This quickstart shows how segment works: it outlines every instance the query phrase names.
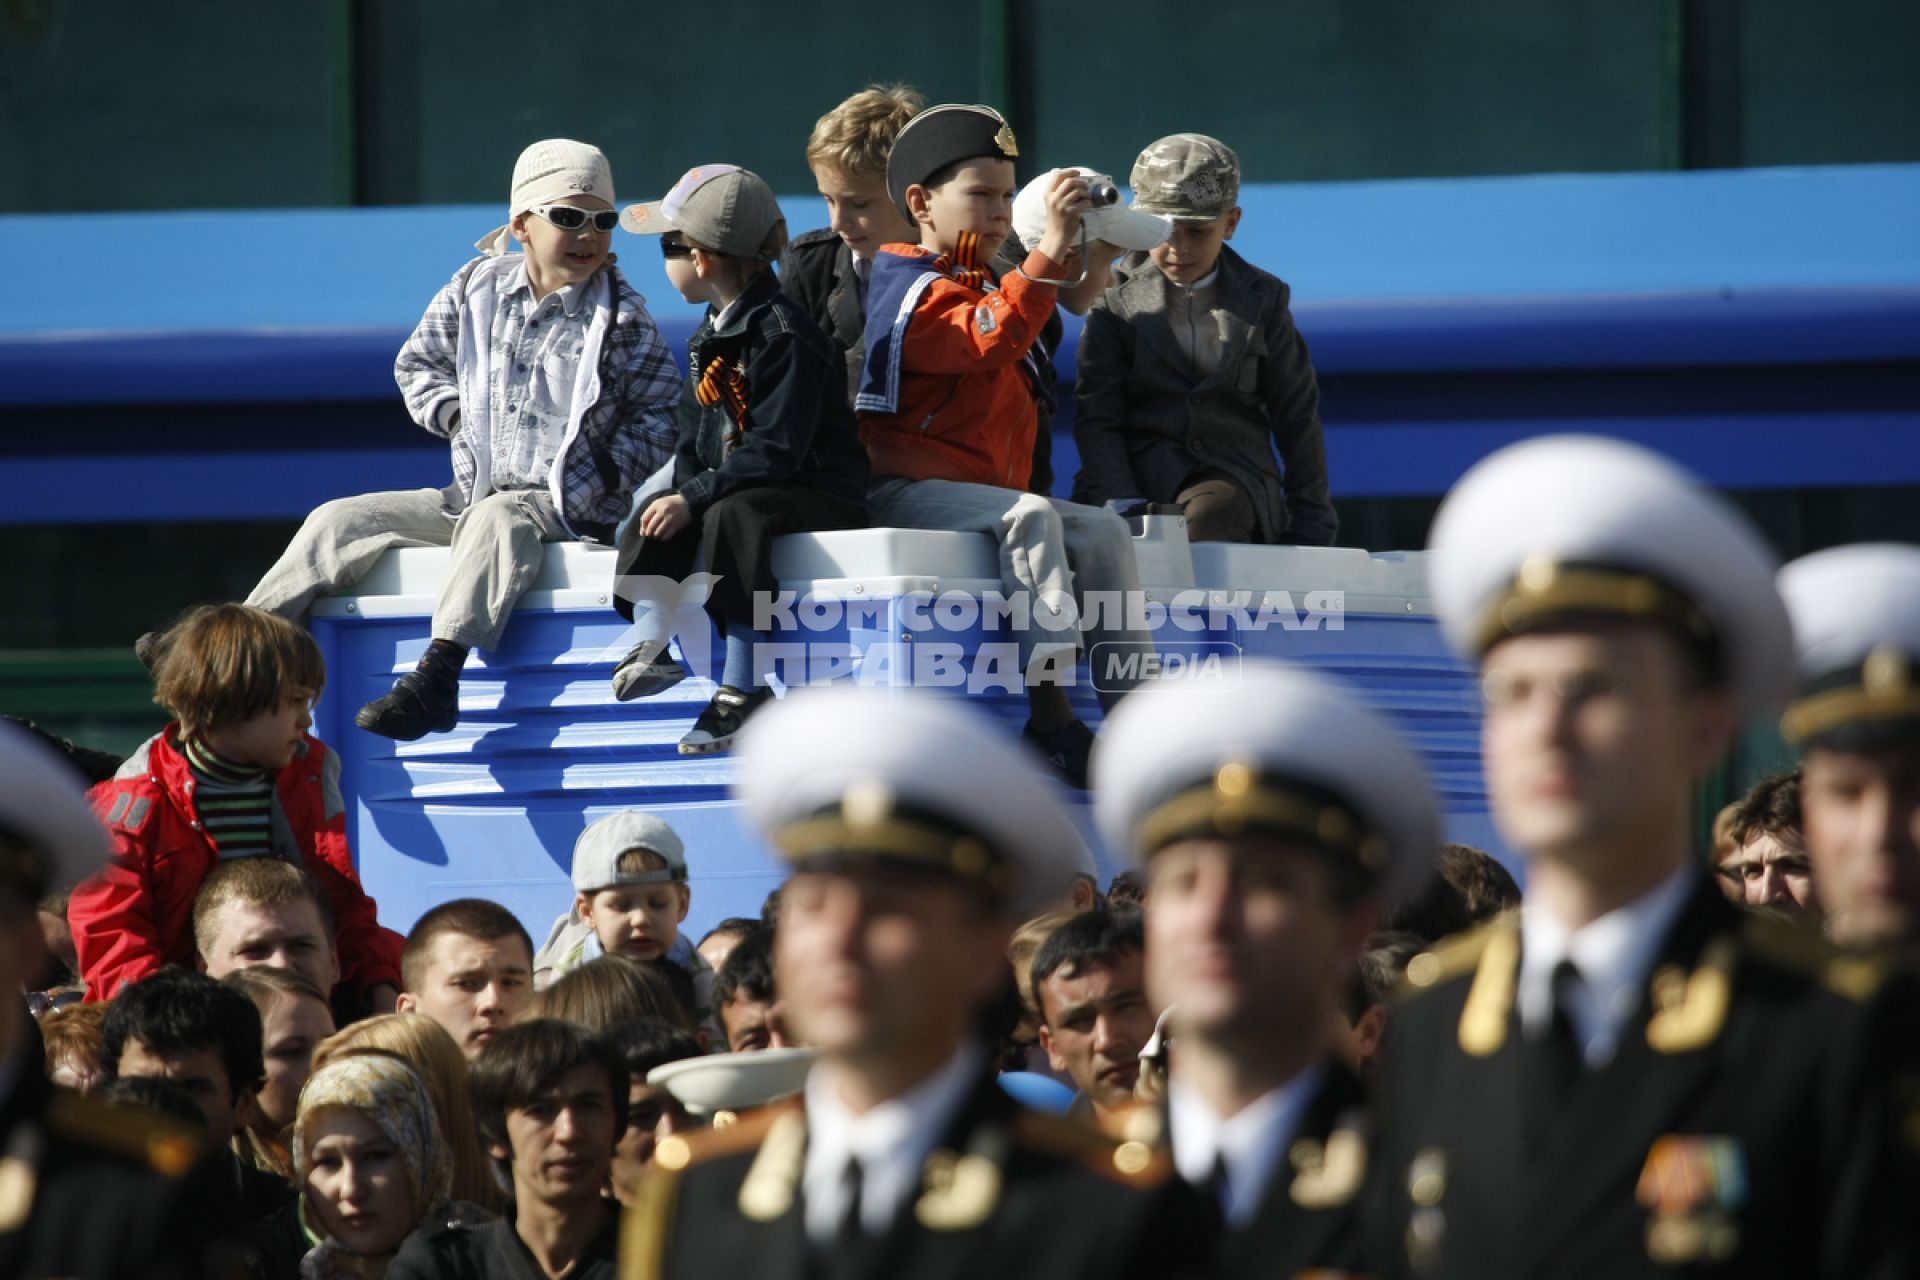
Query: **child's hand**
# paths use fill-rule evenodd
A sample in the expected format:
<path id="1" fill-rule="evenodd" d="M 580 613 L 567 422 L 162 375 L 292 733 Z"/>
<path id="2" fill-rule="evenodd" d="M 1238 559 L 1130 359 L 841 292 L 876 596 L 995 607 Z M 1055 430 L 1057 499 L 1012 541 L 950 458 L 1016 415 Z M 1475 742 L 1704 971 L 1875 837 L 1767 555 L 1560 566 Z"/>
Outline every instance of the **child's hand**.
<path id="1" fill-rule="evenodd" d="M 669 493 L 650 503 L 640 515 L 640 530 L 643 535 L 650 538 L 664 539 L 673 537 L 691 524 L 691 513 L 687 501 L 679 493 Z"/>
<path id="2" fill-rule="evenodd" d="M 1039 245 L 1028 248 L 1036 248 L 1055 263 L 1065 265 L 1069 252 L 1077 247 L 1082 217 L 1091 207 L 1087 179 L 1070 169 L 1061 169 L 1054 174 L 1054 181 L 1046 196 L 1047 226 Z"/>

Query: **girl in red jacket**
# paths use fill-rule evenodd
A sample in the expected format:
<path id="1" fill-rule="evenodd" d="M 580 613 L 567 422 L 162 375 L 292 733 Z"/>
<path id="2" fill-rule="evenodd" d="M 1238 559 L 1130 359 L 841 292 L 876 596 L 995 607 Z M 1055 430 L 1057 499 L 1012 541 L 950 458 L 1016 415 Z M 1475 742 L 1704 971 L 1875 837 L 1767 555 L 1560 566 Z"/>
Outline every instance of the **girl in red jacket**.
<path id="1" fill-rule="evenodd" d="M 391 1010 L 400 979 L 401 937 L 377 924 L 375 904 L 361 886 L 348 848 L 338 758 L 311 734 L 311 706 L 325 684 L 325 660 L 308 632 L 263 610 L 235 603 L 197 608 L 160 639 L 154 653 L 155 700 L 177 717 L 90 794 L 116 850 L 107 868 L 73 892 L 68 915 L 89 1000 L 105 1000 L 168 964 L 193 965 L 192 905 L 203 881 L 222 859 L 262 856 L 282 858 L 303 867 L 329 895 L 337 924 L 335 941 L 343 982 L 374 1010 Z"/>

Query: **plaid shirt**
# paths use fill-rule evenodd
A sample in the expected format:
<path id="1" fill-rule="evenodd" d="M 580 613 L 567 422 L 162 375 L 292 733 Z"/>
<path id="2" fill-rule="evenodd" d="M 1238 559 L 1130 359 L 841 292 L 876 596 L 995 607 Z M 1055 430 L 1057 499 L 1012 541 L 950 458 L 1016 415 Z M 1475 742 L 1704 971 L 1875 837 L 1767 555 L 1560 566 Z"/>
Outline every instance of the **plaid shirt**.
<path id="1" fill-rule="evenodd" d="M 561 515 L 577 534 L 610 542 L 614 527 L 628 514 L 633 490 L 673 456 L 681 376 L 642 299 L 613 265 L 607 268 L 617 292 L 617 309 L 600 354 L 600 397 L 583 411 L 578 437 L 559 459 Z M 451 441 L 455 481 L 468 502 L 472 500 L 477 470 L 470 444 L 459 434 L 460 394 L 457 357 L 461 310 L 472 271 L 487 258 L 468 262 L 436 295 L 396 359 L 395 376 L 410 414 L 424 429 Z"/>

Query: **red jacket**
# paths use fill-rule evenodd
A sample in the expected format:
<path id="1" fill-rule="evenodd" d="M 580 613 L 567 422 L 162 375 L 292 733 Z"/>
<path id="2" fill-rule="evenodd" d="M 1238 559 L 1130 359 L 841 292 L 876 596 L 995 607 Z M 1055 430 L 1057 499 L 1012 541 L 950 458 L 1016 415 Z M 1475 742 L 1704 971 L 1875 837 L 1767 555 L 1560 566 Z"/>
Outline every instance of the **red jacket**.
<path id="1" fill-rule="evenodd" d="M 196 953 L 191 918 L 197 891 L 219 861 L 219 854 L 201 824 L 193 798 L 195 780 L 179 743 L 177 722 L 144 744 L 113 778 L 94 787 L 89 796 L 111 835 L 115 852 L 107 867 L 72 893 L 68 916 L 89 1001 L 110 1000 L 124 984 L 141 980 L 172 962 L 192 968 Z M 399 987 L 403 937 L 377 924 L 375 903 L 364 891 L 350 857 L 337 756 L 309 735 L 305 754 L 278 772 L 275 780 L 274 837 L 277 848 L 290 830 L 305 868 L 329 894 L 336 923 L 336 946 L 343 982 L 362 991 L 383 981 Z"/>
<path id="2" fill-rule="evenodd" d="M 874 478 L 945 479 L 1024 490 L 1030 478 L 1038 418 L 1028 357 L 1054 309 L 1058 290 L 1026 277 L 1059 277 L 1064 269 L 1035 250 L 993 290 L 971 287 L 937 271 L 934 252 L 915 246 L 887 245 L 877 254 L 869 287 L 865 374 L 856 406 L 860 432 L 871 459 Z"/>

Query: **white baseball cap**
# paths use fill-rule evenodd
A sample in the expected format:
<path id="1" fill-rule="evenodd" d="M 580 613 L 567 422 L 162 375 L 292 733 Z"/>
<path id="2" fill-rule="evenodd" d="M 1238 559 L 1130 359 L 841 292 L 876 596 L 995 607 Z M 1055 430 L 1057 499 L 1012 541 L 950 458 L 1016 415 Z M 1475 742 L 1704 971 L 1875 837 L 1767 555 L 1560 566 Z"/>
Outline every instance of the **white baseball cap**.
<path id="1" fill-rule="evenodd" d="M 1127 251 L 1145 251 L 1163 243 L 1171 233 L 1172 219 L 1143 212 L 1117 204 L 1093 207 L 1082 217 L 1088 241 L 1100 240 Z M 1015 200 L 1012 217 L 1015 232 L 1024 246 L 1031 250 L 1045 234 L 1047 222 L 1046 197 L 1055 180 L 1056 169 L 1038 176 L 1023 187 Z M 1071 172 L 1086 178 L 1091 185 L 1116 186 L 1113 177 L 1085 168 L 1071 168 Z"/>

